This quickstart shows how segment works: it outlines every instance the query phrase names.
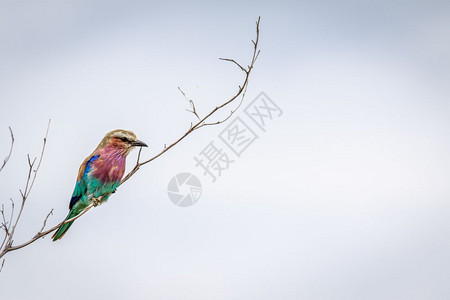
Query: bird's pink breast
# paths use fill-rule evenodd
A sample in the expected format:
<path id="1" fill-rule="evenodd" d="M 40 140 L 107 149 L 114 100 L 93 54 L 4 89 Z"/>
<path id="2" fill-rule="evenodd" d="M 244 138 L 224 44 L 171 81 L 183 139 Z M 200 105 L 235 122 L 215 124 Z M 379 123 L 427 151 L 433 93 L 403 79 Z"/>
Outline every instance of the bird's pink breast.
<path id="1" fill-rule="evenodd" d="M 100 156 L 99 159 L 94 162 L 93 166 L 92 175 L 103 182 L 119 182 L 122 178 L 124 174 L 125 170 L 126 160 L 126 156 L 119 152 L 112 149 L 105 148 L 99 151 Z"/>

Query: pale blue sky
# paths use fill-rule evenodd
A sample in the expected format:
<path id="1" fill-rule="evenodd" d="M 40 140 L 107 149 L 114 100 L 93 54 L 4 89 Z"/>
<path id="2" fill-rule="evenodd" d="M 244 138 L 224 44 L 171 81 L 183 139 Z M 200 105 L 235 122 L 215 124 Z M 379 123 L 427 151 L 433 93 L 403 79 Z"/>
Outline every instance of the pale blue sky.
<path id="1" fill-rule="evenodd" d="M 80 218 L 60 242 L 53 243 L 47 238 L 9 255 L 0 277 L 0 299 L 335 299 L 447 299 L 450 264 L 449 143 L 450 7 L 446 1 L 404 1 L 244 2 L 50 1 L 0 1 L 0 159 L 9 151 L 8 126 L 12 126 L 17 140 L 12 158 L 0 176 L 1 201 L 6 204 L 11 196 L 17 201 L 26 176 L 26 154 L 38 155 L 48 118 L 52 120 L 45 160 L 16 235 L 18 243 L 33 235 L 50 209 L 55 209 L 48 223 L 55 224 L 66 216 L 79 164 L 96 146 L 105 133 L 118 127 L 132 130 L 151 147 L 142 153 L 147 158 L 181 135 L 194 119 L 184 109 L 189 107 L 176 87 L 181 86 L 203 114 L 233 94 L 243 75 L 232 65 L 219 61 L 218 57 L 232 57 L 245 64 L 250 57 L 256 18 L 261 15 L 261 54 L 248 88 L 248 103 L 263 90 L 284 112 L 214 184 L 201 174 L 193 158 L 226 127 L 204 128 L 132 177 L 108 202 Z M 166 191 L 169 180 L 180 172 L 196 173 L 204 186 L 201 199 L 191 208 L 179 208 L 169 200 Z"/>

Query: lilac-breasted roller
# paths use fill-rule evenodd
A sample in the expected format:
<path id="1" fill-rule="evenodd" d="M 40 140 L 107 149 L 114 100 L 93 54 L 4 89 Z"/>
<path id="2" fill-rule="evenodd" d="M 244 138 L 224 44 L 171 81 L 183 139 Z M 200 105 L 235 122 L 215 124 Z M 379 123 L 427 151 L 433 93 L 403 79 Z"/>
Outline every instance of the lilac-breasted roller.
<path id="1" fill-rule="evenodd" d="M 148 147 L 145 143 L 138 140 L 133 132 L 119 129 L 110 132 L 104 137 L 93 153 L 86 158 L 80 166 L 74 191 L 69 206 L 70 211 L 65 220 L 70 219 L 78 215 L 88 206 L 93 202 L 95 206 L 106 201 L 119 185 L 125 171 L 126 157 L 134 147 Z M 61 226 L 52 237 L 54 242 L 62 237 L 73 223 L 73 221 Z"/>

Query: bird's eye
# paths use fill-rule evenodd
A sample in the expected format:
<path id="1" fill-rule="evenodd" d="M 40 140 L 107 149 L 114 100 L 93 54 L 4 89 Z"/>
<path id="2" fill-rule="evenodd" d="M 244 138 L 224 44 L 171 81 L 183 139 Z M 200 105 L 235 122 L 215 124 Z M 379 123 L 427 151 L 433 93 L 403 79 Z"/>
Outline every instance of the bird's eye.
<path id="1" fill-rule="evenodd" d="M 121 137 L 120 140 L 124 142 L 128 142 L 128 139 L 125 137 Z"/>

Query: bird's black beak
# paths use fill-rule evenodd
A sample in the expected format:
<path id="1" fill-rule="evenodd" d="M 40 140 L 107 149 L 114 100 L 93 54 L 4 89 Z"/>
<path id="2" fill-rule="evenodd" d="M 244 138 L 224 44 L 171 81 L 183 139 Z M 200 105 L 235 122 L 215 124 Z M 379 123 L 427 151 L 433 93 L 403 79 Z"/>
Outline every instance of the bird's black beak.
<path id="1" fill-rule="evenodd" d="M 137 141 L 132 141 L 131 144 L 132 146 L 143 147 L 148 147 L 147 144 L 146 144 L 143 142 L 139 140 L 135 140 Z"/>

